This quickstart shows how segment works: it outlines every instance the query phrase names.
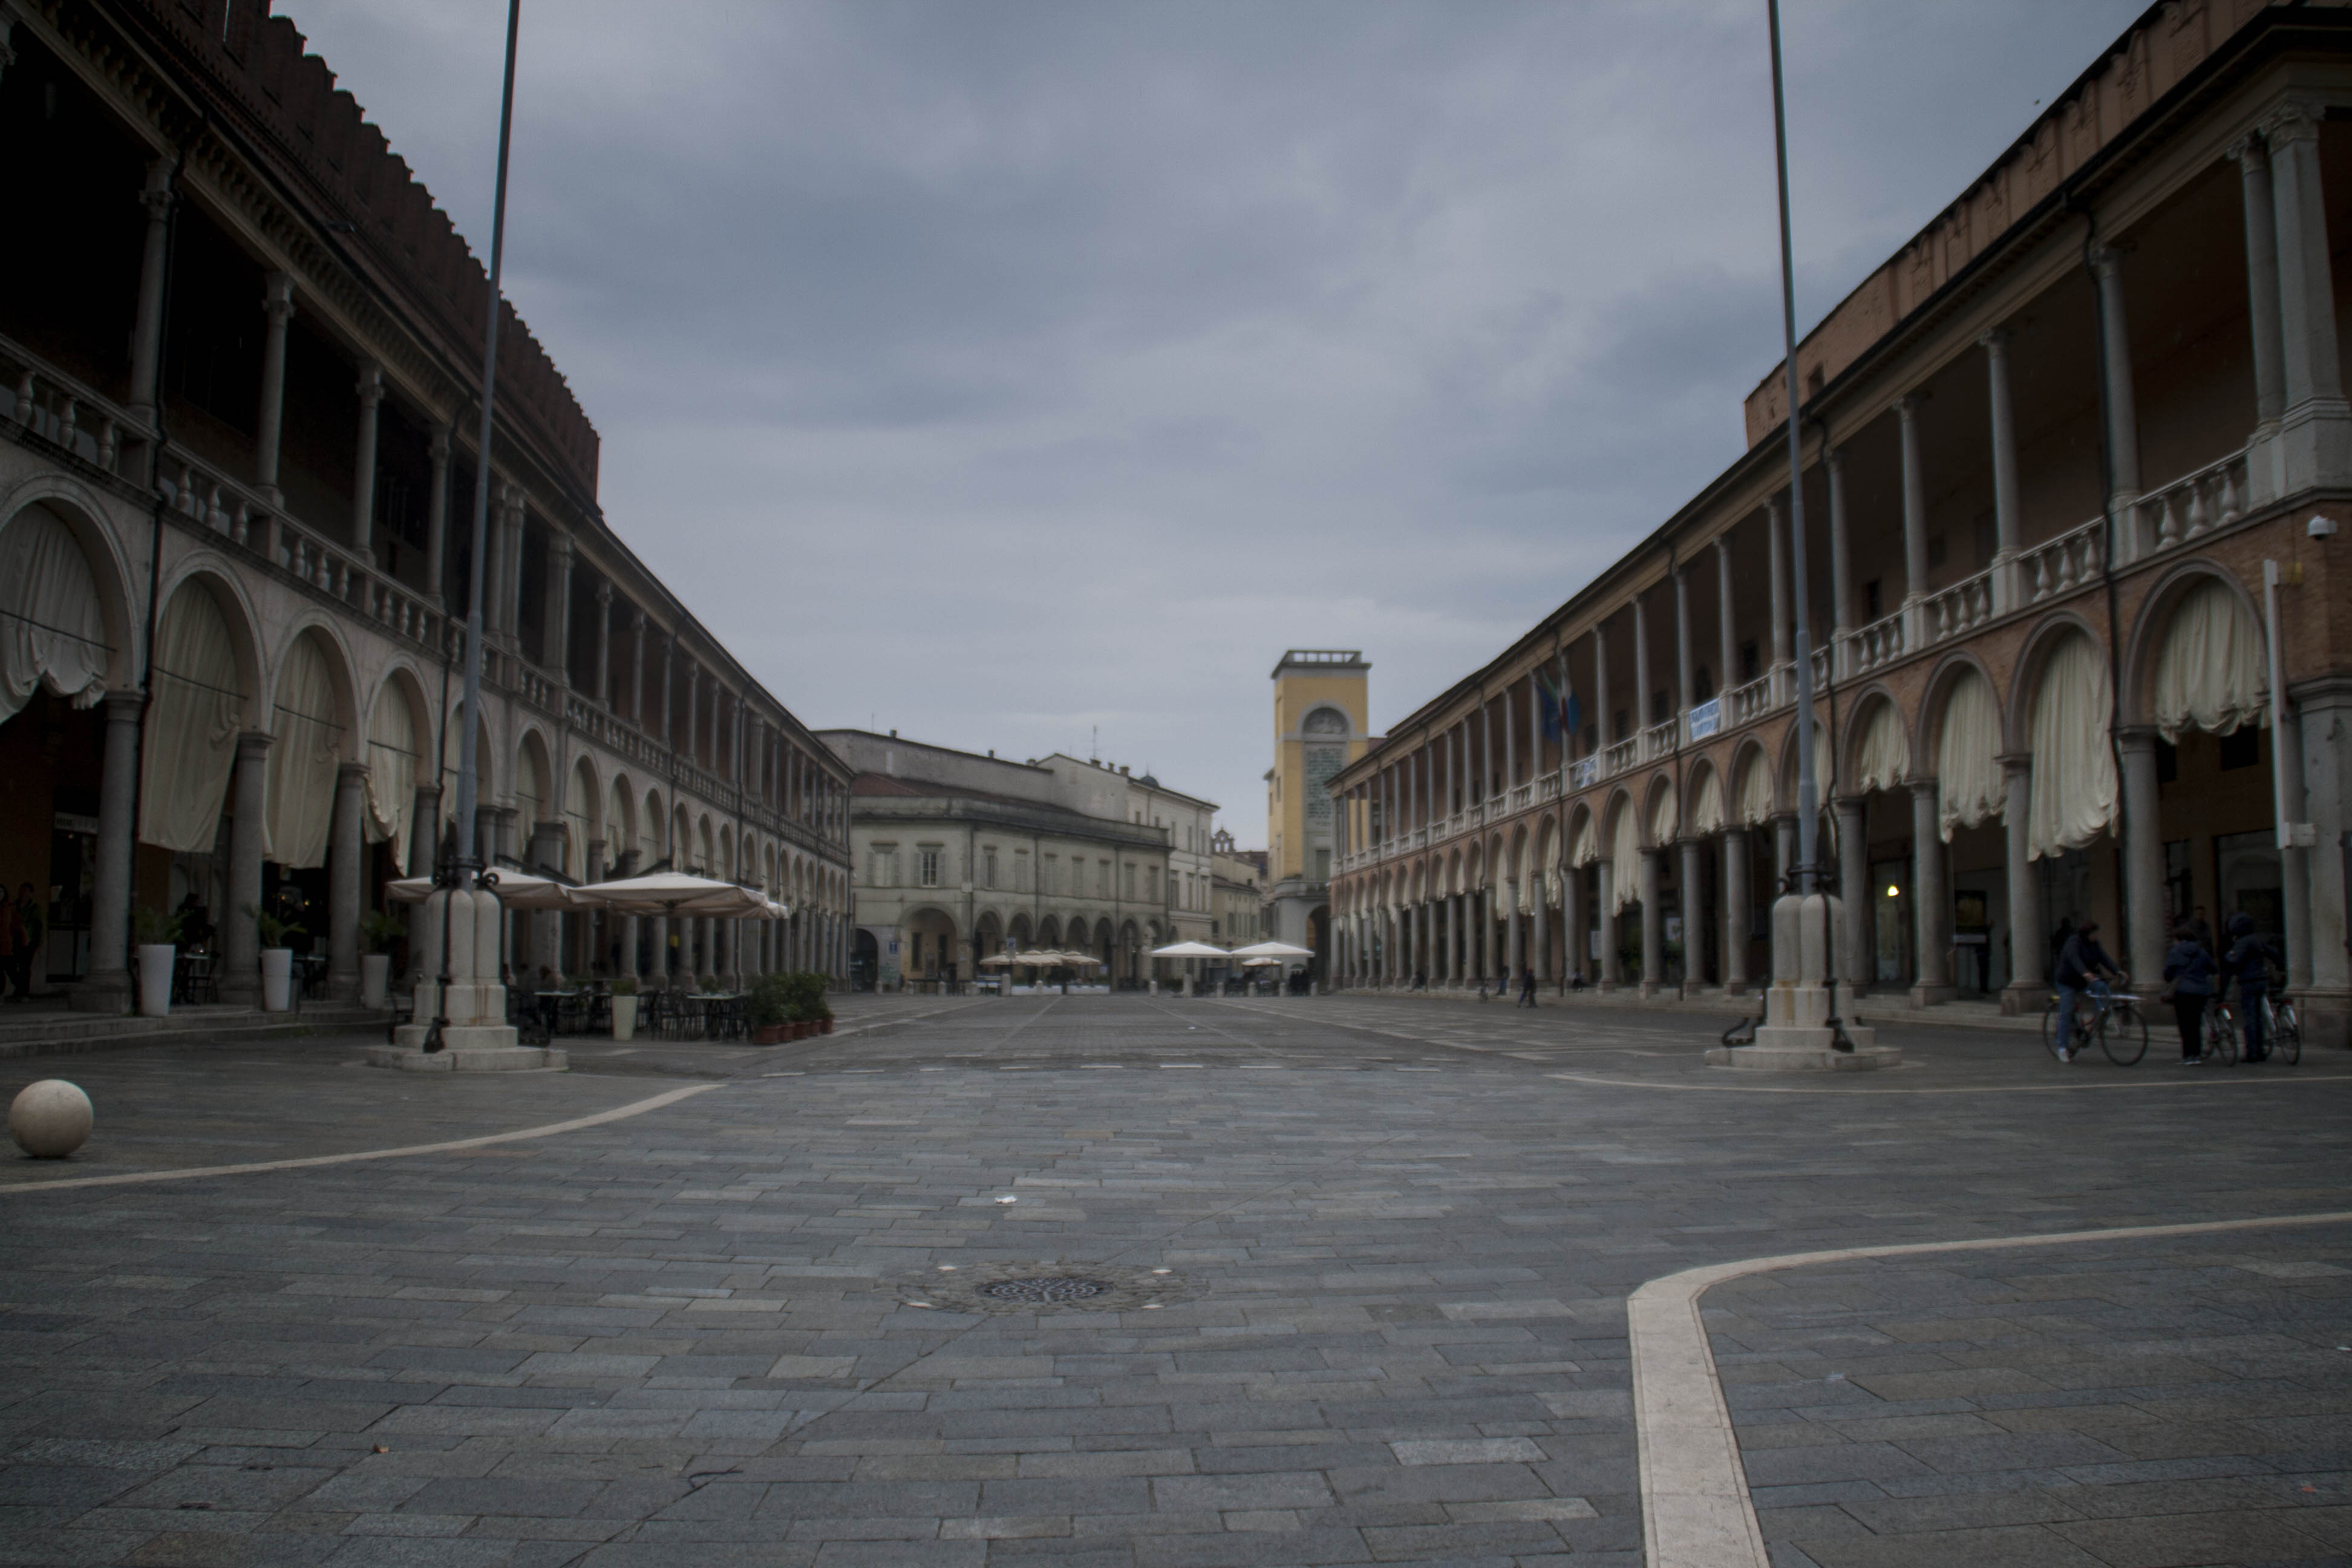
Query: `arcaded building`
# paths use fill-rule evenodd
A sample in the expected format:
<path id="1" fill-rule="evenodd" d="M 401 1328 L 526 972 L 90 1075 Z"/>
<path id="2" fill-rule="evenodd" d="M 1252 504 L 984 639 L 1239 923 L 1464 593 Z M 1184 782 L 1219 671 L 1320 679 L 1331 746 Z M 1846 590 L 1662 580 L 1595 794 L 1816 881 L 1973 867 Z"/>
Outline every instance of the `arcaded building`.
<path id="1" fill-rule="evenodd" d="M 33 984 L 103 1010 L 127 1005 L 126 933 L 132 908 L 198 910 L 216 932 L 224 1000 L 255 994 L 257 910 L 297 920 L 342 995 L 357 987 L 359 922 L 387 879 L 429 869 L 454 806 L 460 647 L 468 584 L 486 274 L 445 216 L 290 23 L 257 0 L 28 0 L 0 11 L 0 121 L 11 147 L 11 244 L 0 251 L 0 765 L 11 808 L 0 821 L 0 879 L 34 887 L 47 926 Z M 544 923 L 516 963 L 740 974 L 786 965 L 846 973 L 848 773 L 628 549 L 597 504 L 599 437 L 541 346 L 509 311 L 501 329 L 487 568 L 480 820 L 484 850 L 579 880 L 664 864 L 761 886 L 794 909 L 791 921 L 682 928 L 568 917 Z"/>
<path id="2" fill-rule="evenodd" d="M 1859 285 L 1799 347 L 1803 500 L 1825 850 L 1853 918 L 1838 966 L 1882 1010 L 1978 999 L 2039 1012 L 2059 923 L 2095 918 L 2110 947 L 2151 984 L 2175 920 L 2246 914 L 2280 939 L 2314 1036 L 2344 1044 L 2352 993 L 2346 921 L 2352 721 L 2352 413 L 2343 387 L 2352 208 L 2352 9 L 2214 0 L 2152 7 L 1928 227 Z M 1330 961 L 1348 985 L 1472 985 L 1507 965 L 1652 994 L 1749 989 L 1767 973 L 1761 914 L 1794 859 L 1796 647 L 1783 373 L 1775 368 L 1747 399 L 1747 452 L 1656 531 L 1486 664 L 1432 697 L 1331 783 L 1342 836 Z"/>

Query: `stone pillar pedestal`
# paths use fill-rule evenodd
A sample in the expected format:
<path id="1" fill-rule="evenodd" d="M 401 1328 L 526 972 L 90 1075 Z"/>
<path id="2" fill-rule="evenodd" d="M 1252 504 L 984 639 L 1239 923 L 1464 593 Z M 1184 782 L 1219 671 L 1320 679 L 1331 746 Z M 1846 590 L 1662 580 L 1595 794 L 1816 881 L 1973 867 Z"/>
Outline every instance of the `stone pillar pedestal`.
<path id="1" fill-rule="evenodd" d="M 1708 1065 L 1761 1071 L 1852 1071 L 1900 1065 L 1900 1048 L 1877 1046 L 1874 1030 L 1846 1024 L 1842 1030 L 1853 1049 L 1843 1049 L 1827 1021 L 1832 1012 L 1828 959 L 1844 915 L 1842 902 L 1827 894 L 1787 895 L 1775 901 L 1772 913 L 1773 982 L 1765 994 L 1765 1016 L 1750 1046 L 1710 1047 Z"/>
<path id="2" fill-rule="evenodd" d="M 414 965 L 421 976 L 415 987 L 414 1022 L 394 1031 L 393 1044 L 368 1049 L 370 1065 L 415 1071 L 562 1069 L 568 1065 L 564 1051 L 520 1046 L 517 1031 L 506 1023 L 506 992 L 499 978 L 502 909 L 494 893 L 479 889 L 443 889 L 430 893 L 424 906 L 422 950 Z M 448 984 L 442 986 L 445 955 Z M 435 1039 L 436 1020 L 446 1020 Z"/>

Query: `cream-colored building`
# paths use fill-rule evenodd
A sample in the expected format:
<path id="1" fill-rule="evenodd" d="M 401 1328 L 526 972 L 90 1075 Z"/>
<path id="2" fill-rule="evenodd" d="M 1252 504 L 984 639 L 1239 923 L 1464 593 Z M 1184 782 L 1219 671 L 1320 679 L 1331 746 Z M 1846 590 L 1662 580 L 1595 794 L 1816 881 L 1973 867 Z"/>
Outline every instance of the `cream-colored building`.
<path id="1" fill-rule="evenodd" d="M 1505 970 L 1657 994 L 1751 990 L 1769 963 L 1762 916 L 1800 854 L 1794 711 L 1809 643 L 1824 867 L 1849 910 L 1836 970 L 1878 1009 L 1990 1003 L 2038 1014 L 2061 924 L 2095 918 L 2139 986 L 2153 988 L 2176 920 L 2243 916 L 2278 939 L 2311 1037 L 2341 1044 L 2352 1031 L 2346 914 L 2352 826 L 2352 411 L 2344 391 L 2345 199 L 2352 184 L 2352 38 L 2345 7 L 2231 3 L 2150 8 L 1916 237 L 1867 276 L 1798 347 L 1804 551 L 1793 547 L 1784 378 L 1768 373 L 1747 401 L 1748 450 L 1651 534 L 1485 663 L 1436 689 L 1330 787 L 1343 804 L 1335 967 L 1345 984 L 1472 987 Z M 1798 625 L 1801 560 L 1811 623 Z"/>
<path id="2" fill-rule="evenodd" d="M 856 910 L 851 966 L 854 984 L 887 991 L 971 981 L 980 960 L 1003 951 L 1043 948 L 1081 951 L 1100 959 L 1112 984 L 1124 986 L 1175 976 L 1177 968 L 1149 959 L 1151 948 L 1210 932 L 1207 837 L 1215 807 L 1118 766 L 1057 754 L 1019 762 L 860 731 L 824 731 L 819 736 L 851 771 L 851 828 Z"/>
<path id="3" fill-rule="evenodd" d="M 1213 925 L 1209 942 L 1229 949 L 1259 942 L 1264 922 L 1265 850 L 1239 851 L 1230 832 L 1219 828 L 1212 838 Z"/>
<path id="4" fill-rule="evenodd" d="M 1373 744 L 1368 731 L 1368 663 L 1357 650 L 1290 649 L 1273 670 L 1275 733 L 1274 765 L 1266 772 L 1268 830 L 1265 933 L 1272 939 L 1324 952 L 1330 884 L 1337 853 L 1334 810 L 1328 782 Z"/>

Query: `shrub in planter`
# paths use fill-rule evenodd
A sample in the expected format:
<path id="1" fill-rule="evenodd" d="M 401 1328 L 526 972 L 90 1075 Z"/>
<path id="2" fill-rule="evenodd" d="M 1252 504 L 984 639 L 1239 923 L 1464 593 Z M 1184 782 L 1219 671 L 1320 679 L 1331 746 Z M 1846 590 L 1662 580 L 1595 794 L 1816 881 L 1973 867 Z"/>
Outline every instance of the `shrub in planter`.
<path id="1" fill-rule="evenodd" d="M 830 1023 L 833 1016 L 826 995 L 829 978 L 819 972 L 793 972 L 770 977 L 782 983 L 789 1000 L 790 1016 L 793 1021 L 820 1025 Z"/>
<path id="2" fill-rule="evenodd" d="M 408 931 L 404 921 L 380 911 L 370 913 L 361 921 L 359 934 L 363 951 L 362 960 L 361 1005 L 373 1009 L 387 1006 L 392 958 L 388 950 L 392 942 L 404 939 Z"/>
<path id="3" fill-rule="evenodd" d="M 177 948 L 183 927 L 182 918 L 142 906 L 133 908 L 132 922 L 137 943 L 138 1010 L 142 1016 L 159 1017 L 168 1015 Z"/>
<path id="4" fill-rule="evenodd" d="M 795 1037 L 789 1031 L 793 1018 L 791 993 L 785 974 L 771 974 L 760 976 L 752 984 L 747 999 L 747 1014 L 756 1044 L 776 1044 Z"/>
<path id="5" fill-rule="evenodd" d="M 262 911 L 248 903 L 243 911 L 256 921 L 260 948 L 259 959 L 265 1012 L 286 1012 L 291 1005 L 291 939 L 309 936 L 305 927 Z"/>

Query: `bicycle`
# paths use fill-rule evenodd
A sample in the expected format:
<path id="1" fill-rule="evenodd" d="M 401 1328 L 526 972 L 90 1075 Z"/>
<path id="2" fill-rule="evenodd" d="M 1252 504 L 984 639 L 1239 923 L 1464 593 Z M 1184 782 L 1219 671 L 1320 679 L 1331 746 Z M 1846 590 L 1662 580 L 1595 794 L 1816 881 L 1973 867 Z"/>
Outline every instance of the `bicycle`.
<path id="1" fill-rule="evenodd" d="M 2055 994 L 2044 1012 L 2042 1032 L 2045 1047 L 2056 1059 L 2066 1060 L 2061 1047 L 2078 1047 L 2088 1043 L 2088 1037 L 2095 1034 L 2108 1058 L 2117 1066 L 2137 1065 L 2146 1053 L 2149 1037 L 2148 1025 L 2137 1008 L 2137 995 L 2114 993 L 2104 981 L 2095 981 L 2081 991 L 2081 997 L 2091 1005 L 2092 1017 L 2088 1026 L 2072 1020 L 2071 1038 L 2062 1041 Z"/>
<path id="2" fill-rule="evenodd" d="M 2227 1003 L 2217 994 L 2207 1005 L 2201 1022 L 2201 1059 L 2232 1067 L 2238 1064 L 2240 1052 L 2240 1031 L 2235 1015 Z"/>
<path id="3" fill-rule="evenodd" d="M 2298 1013 L 2290 998 L 2283 994 L 2265 992 L 2262 1005 L 2265 1045 L 2269 1055 L 2289 1065 L 2298 1065 L 2301 1058 L 2302 1041 Z"/>

